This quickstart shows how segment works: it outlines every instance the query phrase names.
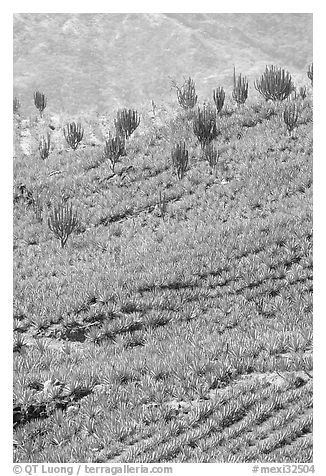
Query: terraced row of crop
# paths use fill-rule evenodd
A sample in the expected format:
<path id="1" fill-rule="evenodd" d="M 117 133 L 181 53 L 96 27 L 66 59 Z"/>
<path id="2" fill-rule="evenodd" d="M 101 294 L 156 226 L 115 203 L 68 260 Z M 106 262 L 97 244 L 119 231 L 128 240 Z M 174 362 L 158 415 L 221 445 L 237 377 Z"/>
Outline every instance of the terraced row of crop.
<path id="1" fill-rule="evenodd" d="M 311 405 L 311 387 L 305 382 L 299 390 L 289 390 L 284 393 L 284 388 L 278 390 L 268 384 L 261 386 L 258 380 L 251 383 L 241 384 L 230 389 L 215 401 L 195 401 L 193 408 L 185 413 L 172 407 L 168 403 L 154 407 L 133 407 L 133 413 L 120 401 L 108 421 L 107 408 L 105 421 L 101 421 L 101 415 L 106 406 L 106 392 L 97 394 L 83 410 L 83 400 L 81 403 L 79 424 L 74 423 L 73 412 L 69 411 L 66 419 L 60 418 L 60 412 L 55 413 L 50 425 L 43 427 L 43 432 L 48 427 L 49 438 L 43 438 L 43 457 L 51 454 L 51 444 L 46 448 L 44 442 L 48 441 L 55 445 L 55 441 L 62 446 L 63 454 L 67 454 L 65 447 L 67 443 L 72 441 L 76 452 L 78 444 L 86 444 L 80 439 L 84 439 L 91 445 L 97 441 L 99 448 L 95 449 L 96 461 L 135 462 L 162 462 L 180 458 L 187 448 L 200 448 L 202 453 L 209 453 L 211 447 L 210 461 L 220 461 L 232 454 L 239 454 L 238 447 L 251 447 L 250 451 L 240 456 L 240 461 L 254 460 L 254 452 L 268 454 L 277 447 L 274 442 L 280 434 L 287 438 L 287 444 L 291 445 L 299 431 L 303 434 L 311 431 L 311 419 L 306 409 Z M 294 402 L 296 411 L 290 410 Z M 284 431 L 288 426 L 292 429 Z"/>
<path id="2" fill-rule="evenodd" d="M 222 240 L 216 242 L 216 243 L 220 249 L 214 260 L 218 259 L 219 263 L 217 270 L 207 271 L 202 271 L 206 273 L 212 272 L 211 273 L 219 272 L 219 270 L 223 269 L 224 263 L 230 263 L 232 258 L 237 254 L 243 257 L 249 256 L 249 254 L 261 251 L 260 255 L 264 260 L 268 266 L 274 266 L 282 265 L 281 261 L 277 256 L 280 252 L 273 242 L 274 239 L 277 246 L 278 241 L 281 243 L 290 241 L 289 245 L 295 247 L 299 240 L 307 240 L 308 247 L 304 253 L 309 253 L 309 242 L 311 235 L 311 231 L 308 226 L 307 231 L 298 234 L 296 229 L 295 232 L 297 236 L 295 240 L 297 243 L 291 244 L 292 237 L 290 240 L 285 229 L 281 233 L 281 227 L 279 230 L 273 226 L 272 228 L 267 221 L 266 233 L 272 235 L 272 244 L 270 245 L 270 253 L 266 247 L 268 241 L 264 238 L 258 237 L 258 233 L 256 234 L 254 241 L 249 234 L 249 239 L 243 242 L 245 237 L 246 227 L 241 229 L 233 228 L 233 230 L 228 227 L 222 228 L 222 232 L 226 235 L 229 234 L 229 241 L 227 241 L 227 236 Z M 293 252 L 289 249 L 287 256 L 283 262 L 283 266 L 287 267 L 291 265 L 291 261 L 295 262 L 299 259 L 297 258 L 295 248 Z M 203 235 L 202 245 L 199 245 L 203 248 L 201 251 L 198 243 L 198 250 L 202 256 L 205 254 L 205 238 Z M 212 267 L 212 263 L 208 262 L 213 258 L 204 261 L 202 265 L 206 267 L 208 266 Z M 184 267 L 190 266 L 194 269 L 194 265 L 187 259 Z M 31 256 L 33 259 L 33 265 L 35 262 L 35 257 Z M 293 228 L 291 228 L 290 233 L 294 233 Z M 240 234 L 238 237 L 236 234 L 241 233 L 241 242 L 240 239 Z M 283 224 L 287 226 L 287 223 L 282 220 Z M 192 239 L 190 232 L 189 234 L 189 239 Z M 198 270 L 194 270 L 193 272 L 198 272 Z M 250 238 L 252 243 L 250 246 Z M 257 242 L 257 238 L 261 242 Z M 96 259 L 100 259 L 98 255 Z M 184 257 L 180 262 L 184 261 Z M 301 223 L 299 228 L 302 228 Z M 240 251 L 237 253 L 237 248 Z M 49 287 L 49 282 L 46 286 Z M 182 285 L 178 284 L 179 288 Z M 177 279 L 178 283 L 181 281 Z M 144 286 L 140 287 L 141 290 Z M 123 242 L 127 244 L 125 240 Z M 265 247 L 265 253 L 263 252 Z M 56 262 L 55 266 L 58 266 Z M 100 267 L 100 260 L 99 262 L 98 261 Z M 112 263 L 112 258 L 110 260 Z M 186 274 L 191 274 L 192 272 Z"/>
<path id="3" fill-rule="evenodd" d="M 284 272 L 278 266 L 276 271 L 264 268 L 259 272 L 249 263 L 250 269 L 246 270 L 245 259 L 240 260 L 239 267 L 241 274 L 232 277 L 223 277 L 229 274 L 225 271 L 215 271 L 213 276 L 192 280 L 192 282 L 182 283 L 179 279 L 175 284 L 171 283 L 164 284 L 163 288 L 154 288 L 156 292 L 160 291 L 161 296 L 158 306 L 151 303 L 151 292 L 149 298 L 149 303 L 144 294 L 144 289 L 141 289 L 141 298 L 131 298 L 128 303 L 129 309 L 128 314 L 126 305 L 117 306 L 115 311 L 112 311 L 112 306 L 104 303 L 99 303 L 98 310 L 93 309 L 93 313 L 89 316 L 89 307 L 80 308 L 67 314 L 67 317 L 62 319 L 54 325 L 42 320 L 33 324 L 35 333 L 41 335 L 52 335 L 73 340 L 84 340 L 88 334 L 91 340 L 95 342 L 104 338 L 113 339 L 118 335 L 124 333 L 132 333 L 142 329 L 153 328 L 166 325 L 176 316 L 172 314 L 178 313 L 178 319 L 183 318 L 180 314 L 177 298 L 181 290 L 189 290 L 188 294 L 183 296 L 183 301 L 188 303 L 205 299 L 207 308 L 209 300 L 214 307 L 216 298 L 223 298 L 223 296 L 243 296 L 248 301 L 254 302 L 259 313 L 270 318 L 274 315 L 278 308 L 273 308 L 273 298 L 280 297 L 279 306 L 282 306 L 282 296 L 288 286 L 297 286 L 300 282 L 305 286 L 312 280 L 311 269 L 300 266 L 296 261 L 301 258 L 296 255 L 295 262 L 288 258 L 282 262 Z M 28 321 L 23 323 L 17 318 L 14 330 L 21 334 L 28 329 Z M 268 304 L 260 300 L 259 296 L 270 298 Z M 217 290 L 211 296 L 207 294 L 207 289 Z M 165 303 L 167 295 L 173 304 Z M 155 310 L 159 311 L 159 315 L 155 315 Z"/>

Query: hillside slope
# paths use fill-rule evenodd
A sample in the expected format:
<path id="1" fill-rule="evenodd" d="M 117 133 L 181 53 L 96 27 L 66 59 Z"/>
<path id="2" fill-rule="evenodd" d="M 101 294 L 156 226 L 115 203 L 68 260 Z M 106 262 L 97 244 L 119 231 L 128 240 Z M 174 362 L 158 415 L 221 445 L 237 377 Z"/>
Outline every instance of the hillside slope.
<path id="1" fill-rule="evenodd" d="M 218 118 L 218 163 L 214 171 L 204 159 L 192 127 L 190 115 L 179 109 L 168 111 L 159 108 L 154 119 L 142 114 L 140 125 L 128 141 L 126 153 L 113 174 L 108 161 L 103 158 L 103 147 L 94 145 L 91 138 L 98 124 L 84 116 L 85 136 L 76 152 L 58 142 L 63 136 L 61 125 L 52 134 L 52 149 L 46 161 L 39 158 L 38 135 L 47 128 L 47 118 L 35 120 L 14 116 L 15 141 L 34 137 L 29 156 L 18 148 L 14 161 L 14 439 L 14 461 L 21 463 L 122 462 L 145 463 L 182 462 L 243 462 L 312 463 L 312 384 L 313 380 L 312 289 L 312 101 L 310 88 L 307 98 L 295 100 L 300 112 L 298 126 L 289 137 L 282 118 L 284 105 L 262 102 L 224 109 Z M 79 225 L 62 249 L 47 220 L 57 203 L 70 203 L 78 215 Z M 171 147 L 175 141 L 185 141 L 189 156 L 189 169 L 180 181 L 172 170 Z"/>

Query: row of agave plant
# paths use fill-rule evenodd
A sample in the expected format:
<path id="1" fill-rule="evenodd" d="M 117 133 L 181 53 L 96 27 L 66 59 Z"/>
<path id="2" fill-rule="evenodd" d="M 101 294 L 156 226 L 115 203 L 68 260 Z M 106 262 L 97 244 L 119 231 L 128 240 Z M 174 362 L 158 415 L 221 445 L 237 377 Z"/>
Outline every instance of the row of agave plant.
<path id="1" fill-rule="evenodd" d="M 216 108 L 215 110 L 208 105 L 204 105 L 203 109 L 199 109 L 192 115 L 193 131 L 199 142 L 205 158 L 213 170 L 217 167 L 218 151 L 212 143 L 218 137 L 217 118 L 223 107 L 225 98 L 225 91 L 221 86 L 213 91 L 213 97 Z M 115 173 L 115 167 L 122 156 L 126 155 L 126 142 L 140 124 L 140 119 L 138 111 L 124 109 L 118 111 L 117 116 L 114 122 L 115 128 L 115 135 L 109 137 L 104 146 L 103 158 L 110 161 L 112 172 Z M 267 66 L 265 72 L 259 80 L 255 81 L 255 88 L 264 96 L 265 100 L 282 101 L 290 97 L 295 90 L 290 74 L 282 69 Z M 56 205 L 48 219 L 48 225 L 50 229 L 59 240 L 63 249 L 69 237 L 79 226 L 77 214 L 68 203 Z M 175 173 L 179 180 L 183 179 L 188 169 L 189 159 L 189 154 L 184 142 L 175 145 L 171 152 L 172 165 Z M 176 85 L 178 101 L 182 108 L 189 110 L 193 109 L 197 102 L 197 98 L 194 81 L 190 78 L 180 88 Z M 71 149 L 76 150 L 84 135 L 84 130 L 79 122 L 65 125 L 64 136 Z M 234 69 L 234 82 L 233 97 L 239 106 L 245 103 L 248 95 L 248 80 L 240 75 L 236 78 Z M 292 102 L 285 107 L 283 114 L 284 121 L 290 134 L 297 124 L 299 112 L 296 104 Z M 40 154 L 42 159 L 47 159 L 50 149 L 50 133 L 47 138 L 43 137 L 39 145 Z M 47 102 L 44 94 L 37 91 L 34 95 L 34 102 L 42 115 Z M 166 211 L 166 204 L 165 195 L 159 192 L 158 208 L 163 219 Z M 313 84 L 313 64 L 308 69 L 307 75 Z M 300 97 L 304 100 L 306 93 L 305 89 L 300 88 Z"/>

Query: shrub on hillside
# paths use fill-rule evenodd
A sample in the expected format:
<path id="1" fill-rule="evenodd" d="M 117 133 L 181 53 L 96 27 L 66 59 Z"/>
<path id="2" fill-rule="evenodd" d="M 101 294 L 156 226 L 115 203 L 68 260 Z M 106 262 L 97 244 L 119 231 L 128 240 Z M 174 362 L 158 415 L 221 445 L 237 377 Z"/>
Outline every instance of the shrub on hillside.
<path id="1" fill-rule="evenodd" d="M 307 89 L 305 85 L 304 87 L 300 87 L 298 91 L 295 87 L 294 89 L 290 96 L 286 99 L 289 101 L 304 100 L 307 96 Z"/>
<path id="2" fill-rule="evenodd" d="M 220 117 L 226 117 L 226 118 L 230 117 L 234 114 L 235 110 L 234 106 L 231 104 L 224 103 L 224 105 L 222 109 L 219 114 Z"/>
<path id="3" fill-rule="evenodd" d="M 168 127 L 166 130 L 166 140 L 169 140 L 170 143 L 176 143 L 183 142 L 190 143 L 195 140 L 193 132 L 193 121 L 195 114 L 194 110 L 188 109 L 190 110 L 179 110 L 169 118 L 168 123 Z"/>

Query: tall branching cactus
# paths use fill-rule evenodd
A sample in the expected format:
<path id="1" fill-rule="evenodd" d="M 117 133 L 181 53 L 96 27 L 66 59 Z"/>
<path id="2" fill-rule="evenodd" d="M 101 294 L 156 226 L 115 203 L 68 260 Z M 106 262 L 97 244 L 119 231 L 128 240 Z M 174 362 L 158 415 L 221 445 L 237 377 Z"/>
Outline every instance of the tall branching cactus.
<path id="1" fill-rule="evenodd" d="M 193 125 L 193 129 L 194 133 L 199 141 L 203 150 L 212 140 L 213 140 L 217 137 L 218 133 L 216 121 L 216 112 L 211 107 L 204 105 L 203 109 L 198 108 L 198 110 L 194 118 Z"/>
<path id="2" fill-rule="evenodd" d="M 186 149 L 185 143 L 178 143 L 173 149 L 171 153 L 172 159 L 172 163 L 177 176 L 180 181 L 184 176 L 188 168 L 188 152 Z"/>
<path id="3" fill-rule="evenodd" d="M 21 104 L 18 98 L 16 97 L 14 97 L 13 100 L 13 112 L 14 114 L 18 113 L 21 106 Z"/>
<path id="4" fill-rule="evenodd" d="M 264 97 L 266 101 L 270 100 L 277 101 L 282 101 L 286 99 L 291 94 L 294 89 L 294 85 L 292 81 L 291 75 L 283 69 L 272 66 L 266 66 L 265 71 L 261 78 L 255 81 L 254 84 L 255 89 Z"/>
<path id="5" fill-rule="evenodd" d="M 224 87 L 218 87 L 217 89 L 213 91 L 213 99 L 216 106 L 217 112 L 218 114 L 222 109 L 224 104 L 225 98 L 225 92 L 223 88 Z"/>
<path id="6" fill-rule="evenodd" d="M 304 85 L 304 87 L 300 87 L 299 90 L 299 94 L 301 99 L 304 100 L 306 98 L 307 94 L 307 89 Z"/>
<path id="7" fill-rule="evenodd" d="M 73 123 L 67 123 L 64 129 L 64 136 L 69 146 L 74 150 L 76 150 L 83 137 L 84 133 L 84 129 L 82 127 L 80 123 L 71 122 Z"/>
<path id="8" fill-rule="evenodd" d="M 72 205 L 67 204 L 60 204 L 54 208 L 48 219 L 48 224 L 49 228 L 60 241 L 61 248 L 65 248 L 64 247 L 69 237 L 78 226 L 77 212 L 73 210 Z"/>
<path id="9" fill-rule="evenodd" d="M 154 101 L 155 100 L 151 100 L 152 114 L 154 118 L 156 115 L 157 106 Z"/>
<path id="10" fill-rule="evenodd" d="M 204 150 L 204 156 L 211 168 L 211 169 L 216 171 L 217 164 L 218 158 L 218 151 L 216 147 L 211 143 L 207 145 Z"/>
<path id="11" fill-rule="evenodd" d="M 237 78 L 236 75 L 235 68 L 234 67 L 233 84 L 233 89 L 232 96 L 234 100 L 237 104 L 239 106 L 245 103 L 247 99 L 248 95 L 248 81 L 246 77 L 242 77 L 240 73 Z"/>
<path id="12" fill-rule="evenodd" d="M 114 122 L 117 134 L 117 136 L 122 136 L 127 140 L 140 124 L 140 118 L 138 112 L 135 110 L 128 109 L 124 109 L 117 112 L 117 118 Z"/>
<path id="13" fill-rule="evenodd" d="M 41 118 L 43 114 L 43 112 L 47 104 L 47 100 L 44 94 L 38 91 L 35 91 L 34 94 L 34 101 L 35 107 L 39 110 L 40 114 Z"/>
<path id="14" fill-rule="evenodd" d="M 119 162 L 121 155 L 122 157 L 125 153 L 125 140 L 123 137 L 117 136 L 112 138 L 110 137 L 108 141 L 107 140 L 104 149 L 104 157 L 110 161 L 111 165 L 112 172 L 115 173 L 115 165 Z"/>
<path id="15" fill-rule="evenodd" d="M 190 109 L 194 108 L 197 102 L 197 97 L 195 87 L 195 82 L 189 77 L 180 88 L 176 85 L 177 93 L 177 97 L 179 104 L 182 108 L 187 110 Z"/>
<path id="16" fill-rule="evenodd" d="M 313 62 L 312 64 L 308 66 L 308 68 L 307 75 L 311 82 L 311 86 L 313 86 Z"/>
<path id="17" fill-rule="evenodd" d="M 287 130 L 291 136 L 292 132 L 297 125 L 299 115 L 299 111 L 298 106 L 294 103 L 290 103 L 285 106 L 285 109 L 283 113 L 283 118 L 285 123 L 287 127 Z"/>
<path id="18" fill-rule="evenodd" d="M 48 158 L 50 152 L 50 148 L 51 142 L 50 133 L 48 132 L 46 137 L 44 136 L 43 135 L 39 143 L 39 147 L 40 157 L 44 160 Z"/>

